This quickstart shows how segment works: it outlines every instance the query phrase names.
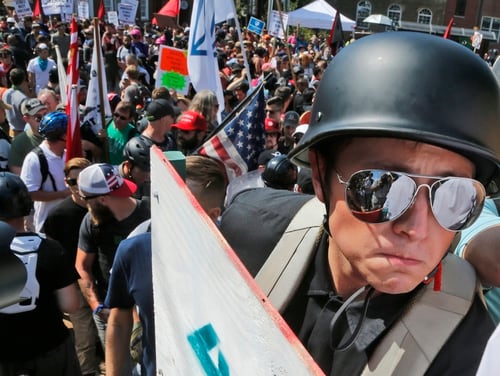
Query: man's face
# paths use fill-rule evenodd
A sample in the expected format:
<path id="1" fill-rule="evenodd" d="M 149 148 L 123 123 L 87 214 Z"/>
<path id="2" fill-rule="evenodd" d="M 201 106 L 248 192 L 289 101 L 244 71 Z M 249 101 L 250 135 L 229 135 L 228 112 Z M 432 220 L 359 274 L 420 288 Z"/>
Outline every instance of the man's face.
<path id="1" fill-rule="evenodd" d="M 201 142 L 200 138 L 200 132 L 195 130 L 190 131 L 180 130 L 179 128 L 177 135 L 177 142 L 181 149 L 188 150 L 192 150 L 199 146 L 200 142 Z"/>
<path id="2" fill-rule="evenodd" d="M 41 95 L 40 94 L 39 98 L 43 105 L 47 106 L 47 111 L 50 112 L 56 111 L 58 104 L 59 104 L 57 100 L 53 94 L 49 93 L 45 93 Z"/>
<path id="3" fill-rule="evenodd" d="M 277 149 L 278 145 L 278 140 L 279 136 L 278 133 L 266 133 L 265 136 L 265 149 Z"/>
<path id="4" fill-rule="evenodd" d="M 40 122 L 43 117 L 47 112 L 46 108 L 39 111 L 34 115 L 25 115 L 25 118 L 28 123 L 33 131 L 37 134 L 38 134 L 38 130 L 40 123 Z"/>
<path id="5" fill-rule="evenodd" d="M 286 125 L 285 127 L 284 125 L 284 135 L 287 139 L 291 139 L 292 138 L 292 134 L 295 132 L 296 128 L 295 126 Z"/>
<path id="6" fill-rule="evenodd" d="M 428 189 L 423 186 L 418 192 L 413 206 L 394 221 L 377 224 L 365 223 L 353 216 L 345 201 L 345 186 L 339 182 L 336 172 L 346 181 L 355 172 L 365 169 L 382 169 L 429 176 L 444 176 L 473 177 L 474 167 L 469 160 L 460 155 L 442 148 L 426 144 L 403 140 L 383 138 L 354 138 L 340 150 L 329 183 L 329 200 L 330 204 L 329 225 L 332 235 L 329 246 L 329 260 L 335 284 L 339 289 L 351 289 L 350 293 L 362 286 L 369 284 L 379 291 L 387 293 L 403 293 L 413 290 L 434 269 L 445 254 L 456 233 L 444 229 L 436 220 L 431 210 Z M 324 177 L 325 165 L 323 158 L 311 150 L 310 155 L 316 192 L 320 192 L 320 174 Z M 435 180 L 423 178 L 415 178 L 417 184 L 432 184 Z M 324 195 L 319 193 L 320 199 Z"/>
<path id="7" fill-rule="evenodd" d="M 130 180 L 132 180 L 138 186 L 142 186 L 145 182 L 150 181 L 150 173 L 151 172 L 142 170 L 140 167 L 136 166 L 132 166 L 130 169 Z"/>
<path id="8" fill-rule="evenodd" d="M 123 45 L 128 48 L 129 46 L 130 48 L 131 42 L 131 37 L 129 36 L 124 36 L 123 39 Z"/>
<path id="9" fill-rule="evenodd" d="M 97 198 L 92 198 L 86 201 L 87 207 L 89 211 L 92 221 L 96 225 L 101 225 L 110 221 L 114 218 L 113 212 L 106 205 L 101 202 L 99 197 L 95 197 Z"/>
<path id="10" fill-rule="evenodd" d="M 113 114 L 113 118 L 115 126 L 118 129 L 124 129 L 131 120 L 130 112 L 119 106 L 118 105 Z"/>
<path id="11" fill-rule="evenodd" d="M 267 118 L 268 117 L 279 123 L 280 122 L 281 112 L 281 107 L 277 105 L 273 104 L 274 105 L 266 105 L 265 110 Z"/>

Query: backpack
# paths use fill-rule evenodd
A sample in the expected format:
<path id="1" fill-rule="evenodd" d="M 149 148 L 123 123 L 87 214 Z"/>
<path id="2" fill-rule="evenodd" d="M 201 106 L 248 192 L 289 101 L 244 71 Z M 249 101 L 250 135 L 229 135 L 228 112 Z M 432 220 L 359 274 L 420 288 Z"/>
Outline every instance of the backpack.
<path id="1" fill-rule="evenodd" d="M 57 191 L 57 190 L 54 178 L 52 174 L 50 173 L 47 159 L 43 151 L 40 147 L 39 145 L 32 150 L 38 156 L 42 178 L 42 181 L 39 189 L 41 190 L 43 185 L 47 178 L 48 177 L 50 177 L 51 183 L 52 183 L 53 191 Z"/>
<path id="2" fill-rule="evenodd" d="M 25 285 L 20 295 L 21 301 L 15 304 L 0 309 L 0 313 L 7 314 L 15 314 L 34 310 L 36 308 L 40 292 L 40 286 L 36 276 L 36 272 L 38 257 L 38 251 L 43 238 L 36 234 L 31 234 L 24 236 L 16 236 L 11 243 L 11 252 L 15 255 L 22 261 L 26 269 L 26 273 L 27 277 Z"/>

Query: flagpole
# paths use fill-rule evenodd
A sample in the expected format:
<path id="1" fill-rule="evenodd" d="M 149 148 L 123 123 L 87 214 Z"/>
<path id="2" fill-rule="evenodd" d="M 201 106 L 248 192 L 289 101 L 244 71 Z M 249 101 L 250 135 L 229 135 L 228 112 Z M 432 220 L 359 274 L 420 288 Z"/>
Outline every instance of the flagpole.
<path id="1" fill-rule="evenodd" d="M 289 61 L 289 67 L 292 77 L 293 81 L 296 82 L 296 76 L 293 69 L 292 58 L 292 57 L 288 43 L 288 34 L 286 29 L 285 29 L 282 15 L 282 11 L 280 1 L 276 2 L 279 14 L 280 22 L 282 30 L 284 31 L 285 43 L 287 54 Z"/>
<path id="2" fill-rule="evenodd" d="M 103 81 L 102 72 L 100 68 L 102 65 L 101 57 L 102 59 L 101 53 L 97 53 L 97 67 L 99 67 L 97 71 L 99 86 L 98 84 L 99 102 L 100 109 L 99 114 L 101 121 L 102 130 L 98 136 L 99 136 L 102 142 L 104 155 L 104 161 L 109 163 L 109 158 L 107 140 L 107 133 L 105 132 L 104 125 L 106 123 L 105 118 L 105 112 L 103 86 L 104 85 Z M 99 19 L 94 17 L 94 42 L 96 45 L 96 51 L 101 51 L 101 42 L 99 30 Z"/>

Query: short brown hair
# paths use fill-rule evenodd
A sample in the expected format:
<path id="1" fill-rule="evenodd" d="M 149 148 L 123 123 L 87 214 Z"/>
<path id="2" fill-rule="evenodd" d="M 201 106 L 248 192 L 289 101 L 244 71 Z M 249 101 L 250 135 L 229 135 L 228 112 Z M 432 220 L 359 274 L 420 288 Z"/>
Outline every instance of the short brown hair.
<path id="1" fill-rule="evenodd" d="M 68 176 L 71 170 L 78 169 L 82 170 L 87 167 L 91 165 L 91 163 L 88 159 L 81 157 L 76 157 L 71 159 L 65 164 L 64 171 L 65 176 Z"/>

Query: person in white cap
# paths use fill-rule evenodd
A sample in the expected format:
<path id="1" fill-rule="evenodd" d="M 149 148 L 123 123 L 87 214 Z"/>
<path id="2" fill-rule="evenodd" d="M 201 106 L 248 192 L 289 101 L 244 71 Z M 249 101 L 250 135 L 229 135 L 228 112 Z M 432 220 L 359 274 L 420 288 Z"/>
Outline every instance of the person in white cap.
<path id="1" fill-rule="evenodd" d="M 42 88 L 46 87 L 49 81 L 49 73 L 51 69 L 57 67 L 56 62 L 49 57 L 49 49 L 48 45 L 44 43 L 39 43 L 35 50 L 38 55 L 29 61 L 27 69 L 28 75 L 29 86 L 31 89 L 31 94 L 35 94 L 38 95 L 38 93 Z"/>
<path id="2" fill-rule="evenodd" d="M 81 198 L 85 201 L 89 210 L 81 224 L 75 265 L 80 277 L 79 282 L 82 292 L 94 314 L 94 319 L 103 348 L 105 348 L 105 334 L 109 310 L 103 304 L 107 290 L 111 268 L 118 245 L 135 227 L 150 217 L 149 205 L 144 201 L 137 200 L 133 196 L 137 189 L 136 184 L 129 180 L 121 177 L 118 172 L 111 164 L 99 163 L 87 167 L 81 171 L 78 177 L 78 184 Z"/>

